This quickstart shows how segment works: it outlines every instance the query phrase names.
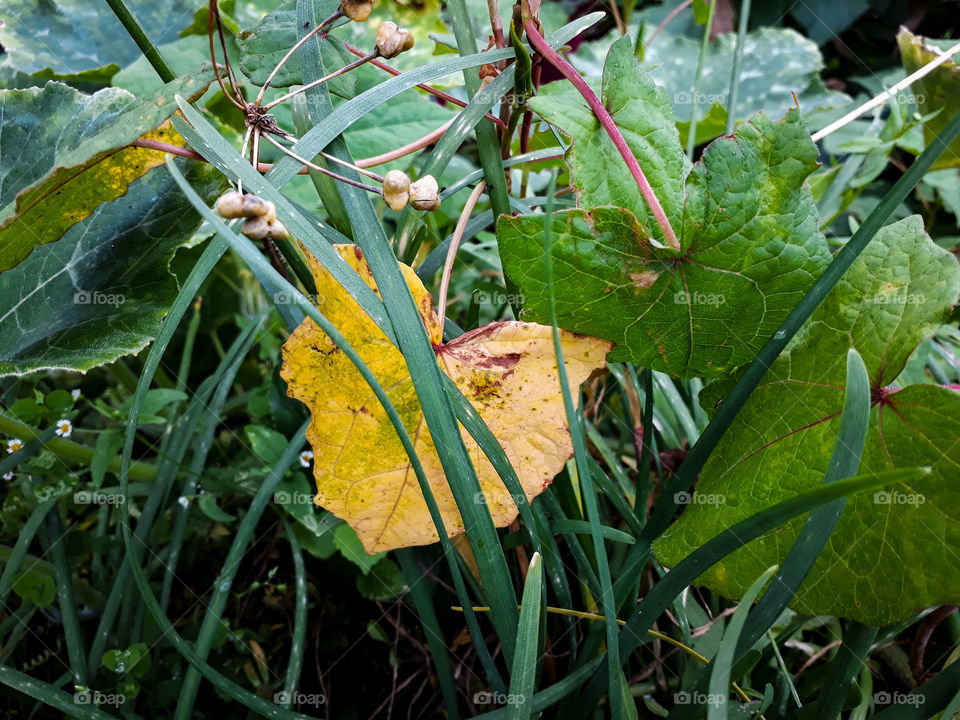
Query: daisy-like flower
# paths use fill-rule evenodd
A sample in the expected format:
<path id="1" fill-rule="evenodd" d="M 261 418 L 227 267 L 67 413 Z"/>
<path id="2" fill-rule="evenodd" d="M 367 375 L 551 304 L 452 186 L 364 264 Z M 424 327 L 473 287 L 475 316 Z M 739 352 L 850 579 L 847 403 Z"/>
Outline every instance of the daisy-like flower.
<path id="1" fill-rule="evenodd" d="M 7 441 L 7 453 L 11 454 L 20 450 L 23 446 L 23 442 L 20 438 L 15 438 Z"/>
<path id="2" fill-rule="evenodd" d="M 71 390 L 71 395 L 74 400 L 78 400 L 81 395 L 81 390 L 78 388 Z"/>
<path id="3" fill-rule="evenodd" d="M 57 421 L 55 435 L 66 438 L 71 435 L 73 428 L 71 421 L 65 418 L 62 418 Z"/>
<path id="4" fill-rule="evenodd" d="M 8 481 L 13 480 L 15 476 L 13 471 L 9 471 L 3 475 L 3 479 Z"/>
<path id="5" fill-rule="evenodd" d="M 299 457 L 301 466 L 305 468 L 309 467 L 314 456 L 314 452 L 307 450 L 300 453 Z"/>

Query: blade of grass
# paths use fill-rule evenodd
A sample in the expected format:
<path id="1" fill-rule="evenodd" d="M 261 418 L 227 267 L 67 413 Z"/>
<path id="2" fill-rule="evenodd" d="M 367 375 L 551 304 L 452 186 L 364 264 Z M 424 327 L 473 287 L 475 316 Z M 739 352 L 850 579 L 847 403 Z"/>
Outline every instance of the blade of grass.
<path id="1" fill-rule="evenodd" d="M 218 575 L 212 585 L 213 591 L 210 596 L 194 648 L 195 654 L 200 660 L 205 661 L 213 645 L 216 633 L 224 623 L 221 617 L 229 599 L 231 589 L 242 559 L 252 540 L 260 519 L 285 475 L 297 458 L 303 446 L 305 433 L 309 425 L 307 420 L 295 433 L 274 466 L 267 475 L 244 514 Z M 201 677 L 196 667 L 191 667 L 187 672 L 182 683 L 176 708 L 173 716 L 175 720 L 189 720 L 193 713 L 193 706 Z"/>
<path id="2" fill-rule="evenodd" d="M 323 331 L 334 341 L 357 368 L 383 406 L 407 454 L 434 522 L 459 595 L 463 598 L 467 597 L 457 562 L 457 555 L 444 528 L 443 520 L 409 435 L 394 407 L 379 382 L 353 348 L 336 328 L 323 316 L 312 302 L 305 298 L 273 269 L 258 250 L 253 247 L 249 240 L 233 233 L 212 210 L 204 205 L 202 200 L 185 180 L 175 165 L 168 160 L 167 167 L 180 187 L 197 209 L 219 233 L 218 237 L 225 238 L 248 265 L 258 265 L 262 275 L 276 283 L 267 290 L 287 292 L 295 303 L 320 326 Z M 123 460 L 128 463 L 130 448 L 125 445 Z M 135 402 L 130 413 L 139 412 L 139 403 Z M 482 644 L 482 636 L 478 631 L 476 642 Z"/>
<path id="3" fill-rule="evenodd" d="M 868 626 L 856 621 L 851 621 L 843 637 L 842 645 L 827 667 L 825 675 L 826 680 L 820 693 L 815 712 L 818 717 L 827 718 L 839 717 L 847 697 L 847 692 L 855 677 L 860 671 L 877 635 L 878 627 Z"/>
<path id="4" fill-rule="evenodd" d="M 727 720 L 728 714 L 727 702 L 731 679 L 731 668 L 740 633 L 747 619 L 749 611 L 754 600 L 776 571 L 775 566 L 765 571 L 748 589 L 728 624 L 716 654 L 710 664 L 709 698 L 707 714 L 709 720 Z"/>
<path id="5" fill-rule="evenodd" d="M 420 571 L 413 548 L 401 548 L 394 553 L 399 562 L 418 616 L 423 626 L 427 641 L 427 646 L 432 656 L 444 702 L 444 707 L 450 720 L 457 720 L 459 714 L 455 682 L 446 643 L 436 613 L 432 596 L 426 584 L 422 582 L 424 574 Z"/>
<path id="6" fill-rule="evenodd" d="M 46 552 L 51 555 L 55 573 L 55 579 L 58 601 L 72 679 L 75 685 L 86 687 L 88 683 L 88 678 L 83 639 L 66 550 L 67 534 L 57 508 L 46 514 L 45 527 L 41 529 L 41 536 Z"/>
<path id="7" fill-rule="evenodd" d="M 749 622 L 741 637 L 734 662 L 740 662 L 757 641 L 771 628 L 794 596 L 826 544 L 846 503 L 845 497 L 812 512 L 786 557 L 771 587 L 764 595 L 750 614 Z M 867 370 L 861 356 L 852 348 L 847 354 L 847 374 L 844 407 L 840 429 L 824 480 L 824 485 L 855 476 L 859 467 L 870 420 L 870 385 Z M 695 708 L 678 706 L 671 715 L 676 720 L 694 715 Z M 693 688 L 697 691 L 706 684 L 707 676 L 702 674 Z M 845 699 L 846 689 L 844 685 L 840 703 Z M 822 700 L 828 697 L 825 690 L 820 696 Z M 823 717 L 836 717 L 834 712 Z"/>
<path id="8" fill-rule="evenodd" d="M 286 518 L 281 514 L 281 518 L 287 539 L 290 545 L 293 560 L 295 576 L 295 598 L 294 625 L 291 637 L 290 657 L 284 677 L 284 688 L 285 698 L 284 706 L 289 708 L 299 685 L 306 645 L 306 635 L 309 597 L 308 595 L 306 567 L 298 540 Z"/>
<path id="9" fill-rule="evenodd" d="M 481 118 L 475 128 L 479 156 L 495 216 L 510 213 L 509 193 L 507 187 L 500 147 L 495 126 L 491 121 Z M 459 52 L 463 56 L 477 53 L 478 49 L 472 23 L 465 0 L 448 0 L 447 9 L 451 16 L 451 23 Z M 481 88 L 481 81 L 478 74 L 464 71 L 464 82 L 468 98 L 473 98 Z"/>
<path id="10" fill-rule="evenodd" d="M 751 0 L 742 0 L 740 9 L 738 30 L 732 68 L 727 107 L 727 115 L 726 134 L 732 135 L 734 131 L 736 122 L 736 108 L 738 100 L 740 80 L 740 65 L 748 27 L 751 4 Z"/>
<path id="11" fill-rule="evenodd" d="M 700 85 L 704 66 L 709 45 L 715 12 L 718 0 L 710 0 L 708 15 L 700 48 L 692 92 L 691 118 L 688 132 L 687 157 L 692 162 L 696 144 L 696 132 L 698 121 L 698 97 L 700 93 Z"/>
<path id="12" fill-rule="evenodd" d="M 625 711 L 620 678 L 622 674 L 619 658 L 619 631 L 616 621 L 616 610 L 608 561 L 604 544 L 599 507 L 587 457 L 586 438 L 574 405 L 564 362 L 564 357 L 557 320 L 556 307 L 552 277 L 552 240 L 549 223 L 544 220 L 544 257 L 548 298 L 557 366 L 580 484 L 590 526 L 601 588 L 601 606 L 605 617 L 609 687 L 609 700 L 612 716 L 618 718 L 623 717 Z M 555 170 L 549 182 L 546 195 L 552 199 L 556 183 Z M 547 203 L 544 218 L 552 216 L 552 203 Z"/>
<path id="13" fill-rule="evenodd" d="M 511 671 L 510 692 L 508 699 L 507 720 L 530 720 L 532 708 L 528 700 L 533 698 L 535 691 L 538 662 L 540 658 L 539 645 L 540 626 L 545 622 L 542 611 L 542 602 L 544 591 L 542 562 L 539 553 L 534 552 L 527 570 L 517 631 L 516 649 Z"/>
<path id="14" fill-rule="evenodd" d="M 75 696 L 68 694 L 45 682 L 38 680 L 7 666 L 0 665 L 0 683 L 73 717 L 83 720 L 112 720 L 113 716 L 102 711 L 91 705 L 78 703 Z"/>

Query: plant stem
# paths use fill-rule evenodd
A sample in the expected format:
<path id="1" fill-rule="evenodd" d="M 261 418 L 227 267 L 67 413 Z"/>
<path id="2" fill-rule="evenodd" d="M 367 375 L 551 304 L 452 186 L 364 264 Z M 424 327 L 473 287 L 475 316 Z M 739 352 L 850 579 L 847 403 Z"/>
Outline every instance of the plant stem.
<path id="1" fill-rule="evenodd" d="M 459 99 L 435 88 L 427 84 L 423 83 L 415 86 L 418 89 L 423 90 L 446 102 L 462 108 L 467 107 L 467 102 Z M 399 76 L 401 72 L 381 61 L 377 59 L 372 59 L 368 63 L 394 76 Z M 350 52 L 359 57 L 364 57 L 366 54 L 361 50 L 345 42 L 344 47 Z M 504 123 L 496 116 L 488 112 L 485 117 L 504 128 Z"/>
<path id="2" fill-rule="evenodd" d="M 156 46 L 151 41 L 140 23 L 127 7 L 123 0 L 106 0 L 108 4 L 148 61 L 158 74 L 165 84 L 174 80 L 177 76 L 167 63 Z"/>
<path id="3" fill-rule="evenodd" d="M 887 90 L 873 98 L 841 118 L 822 129 L 812 134 L 811 138 L 815 143 L 848 124 L 863 114 L 880 105 L 934 70 L 955 55 L 960 51 L 960 43 L 957 43 L 939 56 Z"/>
<path id="4" fill-rule="evenodd" d="M 95 454 L 93 449 L 63 438 L 51 438 L 44 444 L 45 448 L 58 457 L 89 466 Z M 31 440 L 40 435 L 42 431 L 8 416 L 0 414 L 0 433 L 19 438 L 25 441 Z M 131 464 L 130 477 L 137 480 L 150 481 L 155 479 L 157 471 L 154 466 L 141 462 L 135 461 Z M 119 473 L 120 467 L 120 462 L 118 458 L 114 458 L 107 466 L 107 470 L 114 473 Z"/>
<path id="5" fill-rule="evenodd" d="M 736 120 L 736 108 L 739 91 L 739 70 L 749 19 L 751 0 L 743 0 L 741 7 L 736 45 L 727 104 L 727 115 L 726 134 L 733 134 Z"/>
<path id="6" fill-rule="evenodd" d="M 376 53 L 370 53 L 347 65 L 331 73 L 297 89 L 292 91 L 264 106 L 264 110 L 268 110 L 273 107 L 311 88 L 315 87 L 349 71 L 371 60 L 376 57 Z"/>
<path id="7" fill-rule="evenodd" d="M 567 78 L 581 94 L 604 128 L 625 161 L 652 213 L 666 241 L 670 247 L 679 252 L 681 248 L 678 240 L 661 205 L 638 163 L 610 114 L 586 82 L 572 66 L 557 52 L 549 46 L 532 21 L 528 20 L 523 27 L 533 46 L 544 58 Z"/>
<path id="8" fill-rule="evenodd" d="M 271 143 L 280 150 L 305 166 L 334 178 L 339 181 L 367 191 L 382 195 L 382 189 L 361 183 L 333 172 L 301 157 L 275 140 L 269 133 L 263 136 Z"/>
<path id="9" fill-rule="evenodd" d="M 700 49 L 694 81 L 690 122 L 687 141 L 687 157 L 692 162 L 696 144 L 696 133 L 698 121 L 697 113 L 698 109 L 698 97 L 700 90 L 702 74 L 709 45 L 715 11 L 718 0 L 710 0 L 708 16 Z"/>
<path id="10" fill-rule="evenodd" d="M 456 253 L 471 215 L 479 199 L 486 187 L 485 180 L 480 180 L 470 195 L 458 220 L 449 246 L 441 280 L 441 284 L 439 292 L 439 308 L 438 312 L 440 327 L 444 326 L 450 276 Z"/>
<path id="11" fill-rule="evenodd" d="M 261 88 L 254 103 L 259 105 L 263 98 L 264 94 L 279 71 L 295 52 L 308 40 L 316 34 L 322 31 L 339 18 L 344 16 L 343 8 L 338 6 L 337 10 L 302 38 L 288 51 L 271 72 Z"/>

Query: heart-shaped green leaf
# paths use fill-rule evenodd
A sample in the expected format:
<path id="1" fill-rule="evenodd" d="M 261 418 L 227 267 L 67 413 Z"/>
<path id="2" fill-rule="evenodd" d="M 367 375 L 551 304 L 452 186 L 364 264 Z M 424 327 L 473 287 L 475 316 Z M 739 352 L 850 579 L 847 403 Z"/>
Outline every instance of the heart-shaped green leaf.
<path id="1" fill-rule="evenodd" d="M 669 99 L 638 66 L 628 43 L 616 42 L 611 49 L 603 78 L 603 100 L 645 172 L 680 241 L 680 253 L 664 246 L 663 237 L 626 166 L 599 122 L 580 100 L 555 96 L 535 100 L 535 109 L 574 137 L 567 157 L 581 208 L 553 214 L 551 221 L 557 313 L 560 327 L 617 342 L 609 359 L 630 361 L 678 376 L 722 376 L 751 359 L 799 301 L 831 259 L 827 246 L 818 229 L 818 217 L 805 177 L 816 168 L 817 151 L 795 110 L 778 123 L 760 114 L 738 128 L 734 137 L 718 139 L 705 150 L 702 160 L 691 167 L 681 151 Z M 504 270 L 523 292 L 524 319 L 549 322 L 543 255 L 543 217 L 501 217 L 497 228 Z"/>
<path id="2" fill-rule="evenodd" d="M 928 467 L 932 470 L 920 481 L 849 499 L 829 542 L 791 605 L 801 613 L 843 615 L 876 625 L 896 622 L 921 607 L 960 601 L 960 557 L 950 550 L 960 542 L 960 493 L 956 481 L 960 465 L 960 392 L 926 383 L 900 388 L 894 383 L 912 350 L 947 321 L 960 291 L 960 266 L 950 253 L 937 247 L 925 234 L 920 217 L 914 216 L 881 230 L 811 318 L 786 353 L 774 365 L 738 415 L 704 467 L 694 498 L 723 499 L 713 503 L 693 501 L 655 546 L 657 557 L 670 567 L 717 533 L 751 514 L 823 482 L 840 425 L 844 398 L 845 357 L 854 346 L 865 362 L 871 382 L 872 414 L 859 472 L 863 474 L 901 468 Z M 796 539 L 805 518 L 798 518 L 774 533 L 749 544 L 700 576 L 703 583 L 725 596 L 741 597 L 753 579 L 769 565 L 781 562 Z M 700 394 L 702 404 L 709 412 L 730 390 L 733 378 L 710 385 Z"/>

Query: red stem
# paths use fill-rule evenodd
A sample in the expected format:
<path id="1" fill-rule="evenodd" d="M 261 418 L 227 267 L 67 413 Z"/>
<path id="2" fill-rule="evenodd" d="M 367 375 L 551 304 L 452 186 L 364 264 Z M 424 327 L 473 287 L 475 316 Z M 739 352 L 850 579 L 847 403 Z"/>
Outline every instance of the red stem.
<path id="1" fill-rule="evenodd" d="M 583 97 L 610 137 L 626 163 L 653 215 L 666 241 L 670 247 L 679 252 L 681 248 L 678 240 L 661 205 L 638 163 L 610 114 L 577 71 L 558 53 L 548 45 L 532 20 L 524 22 L 524 28 L 532 46 L 566 78 L 570 81 Z"/>
<path id="2" fill-rule="evenodd" d="M 456 105 L 460 107 L 466 107 L 467 103 L 444 92 L 425 84 L 417 84 L 417 88 L 423 90 L 448 103 Z M 394 76 L 399 76 L 401 72 L 377 59 L 372 59 L 368 63 Z M 345 42 L 344 45 L 348 51 L 359 57 L 366 56 L 363 51 Z M 489 113 L 484 116 L 496 123 L 500 127 L 505 129 L 506 125 L 501 119 Z"/>

